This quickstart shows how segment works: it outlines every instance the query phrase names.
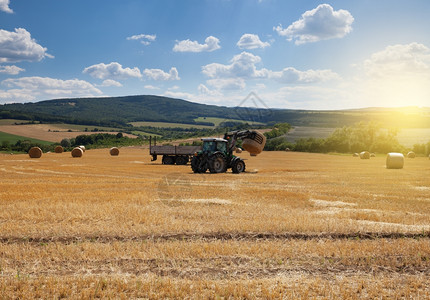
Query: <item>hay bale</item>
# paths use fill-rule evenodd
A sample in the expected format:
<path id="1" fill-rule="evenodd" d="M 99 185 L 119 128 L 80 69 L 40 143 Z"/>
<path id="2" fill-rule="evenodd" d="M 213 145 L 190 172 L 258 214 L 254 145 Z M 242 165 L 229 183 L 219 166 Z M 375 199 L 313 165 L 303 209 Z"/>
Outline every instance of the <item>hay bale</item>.
<path id="1" fill-rule="evenodd" d="M 411 151 L 407 153 L 407 158 L 415 158 L 416 156 L 415 152 Z"/>
<path id="2" fill-rule="evenodd" d="M 82 157 L 84 150 L 83 152 L 82 148 L 78 147 L 75 147 L 71 152 L 72 157 Z"/>
<path id="3" fill-rule="evenodd" d="M 242 148 L 252 154 L 256 154 L 252 156 L 254 156 L 262 152 L 266 142 L 266 137 L 261 133 L 257 131 L 253 131 L 255 132 L 255 136 L 253 139 L 249 138 L 243 139 Z"/>
<path id="4" fill-rule="evenodd" d="M 119 149 L 116 147 L 111 147 L 109 151 L 111 156 L 118 156 L 119 154 Z"/>
<path id="5" fill-rule="evenodd" d="M 54 150 L 56 154 L 57 153 L 61 153 L 65 150 L 64 149 L 63 147 L 59 145 L 60 146 L 56 146 Z"/>
<path id="6" fill-rule="evenodd" d="M 287 151 L 287 152 L 292 150 L 290 148 L 286 148 L 285 151 Z"/>
<path id="7" fill-rule="evenodd" d="M 34 147 L 30 148 L 30 149 L 28 153 L 30 158 L 40 158 L 42 155 L 43 151 L 38 147 Z"/>
<path id="8" fill-rule="evenodd" d="M 388 153 L 386 159 L 386 168 L 389 169 L 402 169 L 404 165 L 404 157 L 402 153 Z"/>
<path id="9" fill-rule="evenodd" d="M 354 157 L 359 157 L 359 154 L 358 153 L 354 153 L 353 156 Z"/>
<path id="10" fill-rule="evenodd" d="M 370 157 L 376 157 L 375 153 L 370 153 Z"/>
<path id="11" fill-rule="evenodd" d="M 364 151 L 359 154 L 359 155 L 361 159 L 370 159 L 370 153 L 368 151 Z"/>
<path id="12" fill-rule="evenodd" d="M 236 148 L 235 151 L 237 153 L 241 153 L 244 151 L 240 148 Z"/>
<path id="13" fill-rule="evenodd" d="M 82 145 L 78 147 L 81 148 L 84 153 L 86 150 L 85 146 Z"/>

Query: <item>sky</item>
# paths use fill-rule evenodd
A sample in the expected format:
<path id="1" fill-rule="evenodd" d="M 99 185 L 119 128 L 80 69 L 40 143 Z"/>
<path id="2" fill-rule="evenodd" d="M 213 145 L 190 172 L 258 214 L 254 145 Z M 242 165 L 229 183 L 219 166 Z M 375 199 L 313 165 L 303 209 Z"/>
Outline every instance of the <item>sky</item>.
<path id="1" fill-rule="evenodd" d="M 160 95 L 201 103 L 236 107 L 252 95 L 267 107 L 276 108 L 322 110 L 376 107 L 430 106 L 430 0 L 362 0 L 336 1 L 288 0 L 90 0 L 0 0 L 0 103 L 20 103 L 62 98 L 143 95 Z"/>

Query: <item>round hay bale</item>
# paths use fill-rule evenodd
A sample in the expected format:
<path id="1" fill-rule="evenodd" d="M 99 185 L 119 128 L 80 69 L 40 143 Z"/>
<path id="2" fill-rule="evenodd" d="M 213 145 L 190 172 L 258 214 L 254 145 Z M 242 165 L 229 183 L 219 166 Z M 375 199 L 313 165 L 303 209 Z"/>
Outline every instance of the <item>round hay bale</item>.
<path id="1" fill-rule="evenodd" d="M 78 147 L 81 148 L 84 153 L 86 150 L 85 146 L 82 145 Z"/>
<path id="2" fill-rule="evenodd" d="M 75 147 L 71 152 L 72 157 L 82 157 L 84 150 L 83 152 L 82 148 L 78 147 Z"/>
<path id="3" fill-rule="evenodd" d="M 359 154 L 358 153 L 354 153 L 353 156 L 354 157 L 359 157 Z"/>
<path id="4" fill-rule="evenodd" d="M 34 147 L 30 148 L 30 149 L 28 153 L 30 158 L 40 158 L 42 155 L 43 151 L 38 147 Z"/>
<path id="5" fill-rule="evenodd" d="M 256 155 L 262 152 L 266 142 L 266 137 L 261 133 L 257 131 L 255 131 L 255 136 L 253 139 L 249 138 L 243 139 L 242 148 L 252 154 Z"/>
<path id="6" fill-rule="evenodd" d="M 111 147 L 109 151 L 111 156 L 118 156 L 119 154 L 119 149 L 116 147 Z"/>
<path id="7" fill-rule="evenodd" d="M 287 151 L 287 152 L 292 150 L 290 148 L 286 148 L 285 151 Z"/>
<path id="8" fill-rule="evenodd" d="M 359 155 L 361 159 L 370 159 L 370 153 L 368 151 L 364 151 L 359 154 Z"/>
<path id="9" fill-rule="evenodd" d="M 376 154 L 374 153 L 370 153 L 370 157 L 376 157 Z"/>
<path id="10" fill-rule="evenodd" d="M 63 147 L 59 145 L 60 146 L 56 146 L 54 150 L 56 154 L 57 153 L 61 153 L 65 150 L 64 149 Z"/>
<path id="11" fill-rule="evenodd" d="M 237 153 L 241 153 L 244 151 L 240 148 L 236 148 L 235 151 Z"/>
<path id="12" fill-rule="evenodd" d="M 401 153 L 388 153 L 386 159 L 386 168 L 389 169 L 402 169 L 404 165 L 404 155 Z"/>
<path id="13" fill-rule="evenodd" d="M 411 151 L 407 153 L 407 157 L 410 158 L 415 158 L 416 156 L 415 152 Z"/>

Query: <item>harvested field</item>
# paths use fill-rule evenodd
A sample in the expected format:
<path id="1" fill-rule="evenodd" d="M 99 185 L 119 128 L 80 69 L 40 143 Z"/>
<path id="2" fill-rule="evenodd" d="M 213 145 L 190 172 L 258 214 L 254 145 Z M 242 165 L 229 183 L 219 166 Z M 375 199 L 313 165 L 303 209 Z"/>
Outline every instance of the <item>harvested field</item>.
<path id="1" fill-rule="evenodd" d="M 65 138 L 73 138 L 79 135 L 89 135 L 101 132 L 89 132 L 81 131 L 73 129 L 75 125 L 53 124 L 32 124 L 30 125 L 0 125 L 0 131 L 3 132 L 15 135 L 52 142 L 59 142 Z M 117 134 L 119 131 L 110 131 L 108 132 L 102 132 L 104 133 Z M 125 133 L 122 135 L 132 137 L 137 137 L 136 136 Z M 70 130 L 66 128 L 70 126 Z"/>
<path id="2" fill-rule="evenodd" d="M 88 150 L 81 159 L 74 159 L 67 153 L 46 153 L 37 161 L 25 155 L 0 155 L 0 294 L 2 298 L 96 298 L 223 298 L 414 298 L 430 298 L 430 160 L 420 157 L 406 161 L 403 169 L 385 169 L 385 156 L 362 160 L 351 157 L 287 152 L 265 152 L 254 158 L 242 152 L 247 164 L 247 172 L 243 174 L 192 174 L 190 166 L 172 166 L 151 162 L 147 148 L 121 148 L 121 155 L 113 160 L 106 149 Z"/>

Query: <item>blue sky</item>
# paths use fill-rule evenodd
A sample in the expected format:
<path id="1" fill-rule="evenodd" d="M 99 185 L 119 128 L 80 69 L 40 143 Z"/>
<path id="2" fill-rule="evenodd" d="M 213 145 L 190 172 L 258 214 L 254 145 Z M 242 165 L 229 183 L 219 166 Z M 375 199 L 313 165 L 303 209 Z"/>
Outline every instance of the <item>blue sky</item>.
<path id="1" fill-rule="evenodd" d="M 392 0 L 308 1 L 262 0 L 141 0 L 94 0 L 90 1 L 76 0 L 0 0 L 0 103 L 29 102 L 59 98 L 97 96 L 119 96 L 149 94 L 161 95 L 209 104 L 236 106 L 253 91 L 269 107 L 300 109 L 339 109 L 378 106 L 430 106 L 430 17 L 430 1 L 422 0 L 396 1 Z"/>

